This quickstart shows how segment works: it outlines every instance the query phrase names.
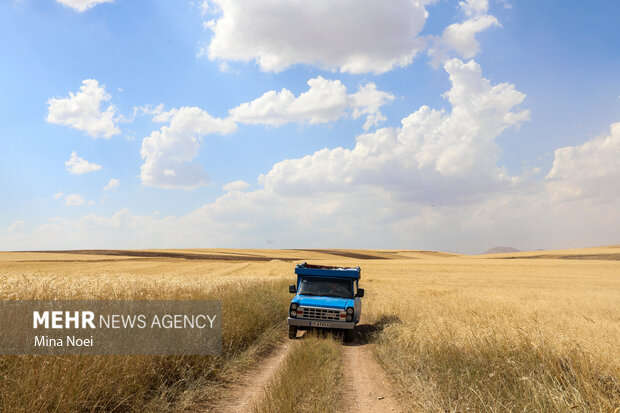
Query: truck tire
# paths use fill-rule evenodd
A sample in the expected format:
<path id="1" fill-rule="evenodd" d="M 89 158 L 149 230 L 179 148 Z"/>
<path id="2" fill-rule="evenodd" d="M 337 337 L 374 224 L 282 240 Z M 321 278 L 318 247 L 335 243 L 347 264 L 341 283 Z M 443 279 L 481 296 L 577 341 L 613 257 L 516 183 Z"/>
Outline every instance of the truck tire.
<path id="1" fill-rule="evenodd" d="M 295 326 L 289 325 L 289 331 L 288 333 L 289 339 L 296 339 L 297 334 L 297 330 L 298 330 L 297 326 Z"/>
<path id="2" fill-rule="evenodd" d="M 353 341 L 355 335 L 354 333 L 354 329 L 349 329 L 351 330 L 344 330 L 344 336 L 343 338 L 344 342 L 349 342 Z"/>

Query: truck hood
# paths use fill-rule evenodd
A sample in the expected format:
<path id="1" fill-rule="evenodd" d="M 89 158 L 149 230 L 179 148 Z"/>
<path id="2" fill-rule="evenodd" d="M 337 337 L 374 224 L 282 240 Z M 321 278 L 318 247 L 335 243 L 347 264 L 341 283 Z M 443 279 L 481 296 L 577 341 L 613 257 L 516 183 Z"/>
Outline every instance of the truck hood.
<path id="1" fill-rule="evenodd" d="M 292 303 L 296 303 L 300 306 L 305 307 L 316 307 L 336 309 L 340 310 L 344 310 L 348 307 L 353 307 L 354 303 L 353 299 L 348 298 L 325 296 L 317 296 L 297 295 L 292 301 Z"/>

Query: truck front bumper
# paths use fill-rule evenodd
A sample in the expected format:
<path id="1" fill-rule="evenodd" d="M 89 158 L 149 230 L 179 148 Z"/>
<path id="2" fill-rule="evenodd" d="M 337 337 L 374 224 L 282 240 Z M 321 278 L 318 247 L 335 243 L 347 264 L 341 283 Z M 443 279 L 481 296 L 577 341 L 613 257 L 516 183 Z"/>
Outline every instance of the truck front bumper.
<path id="1" fill-rule="evenodd" d="M 287 317 L 287 324 L 291 326 L 305 327 L 310 328 L 319 328 L 342 329 L 354 329 L 355 325 L 355 322 L 346 322 L 327 320 L 318 320 L 298 318 Z"/>

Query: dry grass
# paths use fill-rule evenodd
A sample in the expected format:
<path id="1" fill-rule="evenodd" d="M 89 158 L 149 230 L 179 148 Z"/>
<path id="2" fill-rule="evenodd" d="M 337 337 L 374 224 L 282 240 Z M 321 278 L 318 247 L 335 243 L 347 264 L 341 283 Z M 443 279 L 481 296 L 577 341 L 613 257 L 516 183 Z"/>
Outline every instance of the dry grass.
<path id="1" fill-rule="evenodd" d="M 305 334 L 303 338 L 294 343 L 282 367 L 272 382 L 268 384 L 260 401 L 254 409 L 254 413 L 287 413 L 291 412 L 308 413 L 324 413 L 340 411 L 339 407 L 340 390 L 343 386 L 343 375 L 341 370 L 340 345 L 332 336 L 322 337 L 315 334 Z"/>
<path id="2" fill-rule="evenodd" d="M 620 263 L 616 261 L 583 261 L 567 259 L 486 259 L 482 257 L 458 257 L 442 260 L 421 260 L 415 263 L 383 267 L 372 263 L 365 266 L 368 296 L 366 317 L 388 323 L 376 337 L 378 358 L 393 378 L 403 406 L 407 411 L 446 412 L 482 411 L 491 412 L 549 412 L 553 411 L 614 412 L 620 405 Z M 573 254 L 596 253 L 600 251 L 585 250 Z"/>
<path id="3" fill-rule="evenodd" d="M 33 273 L 6 272 L 0 277 L 1 299 L 215 299 L 223 301 L 223 351 L 221 356 L 66 356 L 60 357 L 38 356 L 0 356 L 0 411 L 48 412 L 92 411 L 178 411 L 194 406 L 214 397 L 223 381 L 230 379 L 237 371 L 254 362 L 267 349 L 282 337 L 288 302 L 287 281 L 276 274 L 270 277 L 238 274 L 236 270 L 246 268 L 236 263 L 204 273 L 191 268 L 189 263 L 115 261 L 71 264 L 54 262 L 36 263 L 20 263 L 26 267 L 36 265 L 45 267 Z M 123 273 L 123 265 L 131 267 L 138 264 L 141 271 Z M 49 271 L 49 267 L 62 266 L 68 272 Z"/>
<path id="4" fill-rule="evenodd" d="M 431 412 L 493 412 L 526 411 L 614 412 L 620 405 L 620 261 L 616 259 L 620 246 L 590 249 L 493 255 L 472 257 L 423 251 L 345 251 L 191 250 L 191 254 L 249 254 L 262 257 L 299 258 L 318 264 L 362 266 L 361 286 L 366 289 L 362 322 L 374 324 L 375 354 L 391 378 L 403 410 Z M 191 260 L 87 255 L 0 253 L 0 298 L 116 298 L 120 299 L 211 298 L 223 299 L 225 310 L 240 304 L 255 312 L 225 313 L 224 354 L 216 358 L 132 357 L 0 357 L 0 405 L 6 411 L 57 411 L 76 410 L 165 411 L 182 410 L 212 397 L 220 382 L 254 361 L 257 354 L 281 337 L 289 297 L 285 286 L 294 280 L 293 262 Z M 282 411 L 301 401 L 295 409 L 331 409 L 335 386 L 328 386 L 338 363 L 333 360 L 317 365 L 310 362 L 332 353 L 332 343 L 314 338 L 297 342 L 290 361 L 267 392 L 259 411 L 272 411 L 282 405 Z M 300 394 L 299 380 L 324 366 L 332 366 L 317 376 L 315 392 Z M 384 259 L 360 259 L 361 254 Z M 304 400 L 314 400 L 312 405 L 303 404 Z"/>

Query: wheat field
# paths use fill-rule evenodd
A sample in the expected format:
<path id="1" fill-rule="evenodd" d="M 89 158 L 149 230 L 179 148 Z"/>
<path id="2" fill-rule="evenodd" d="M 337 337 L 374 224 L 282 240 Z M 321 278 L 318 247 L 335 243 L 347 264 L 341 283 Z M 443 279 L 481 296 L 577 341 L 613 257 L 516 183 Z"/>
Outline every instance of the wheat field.
<path id="1" fill-rule="evenodd" d="M 88 356 L 58 357 L 26 356 L 0 356 L 0 407 L 4 411 L 191 411 L 212 406 L 223 383 L 256 362 L 283 337 L 289 296 L 286 286 L 294 282 L 293 266 L 299 262 L 363 267 L 360 286 L 366 289 L 361 329 L 378 362 L 384 368 L 402 411 L 423 412 L 547 412 L 552 411 L 615 412 L 620 406 L 620 246 L 472 256 L 424 251 L 396 250 L 162 250 L 125 255 L 121 252 L 27 253 L 0 253 L 0 298 L 5 299 L 222 299 L 224 307 L 224 350 L 220 357 Z M 317 403 L 334 398 L 334 393 L 314 392 Z M 292 397 L 272 387 L 265 397 Z M 284 407 L 296 401 L 271 399 Z M 325 411 L 338 411 L 337 405 L 325 403 Z M 330 352 L 333 344 L 316 344 Z M 285 370 L 277 380 L 287 381 Z M 264 403 L 256 408 L 266 412 Z M 299 364 L 309 360 L 297 357 Z"/>
<path id="2" fill-rule="evenodd" d="M 282 337 L 289 296 L 283 278 L 276 275 L 278 263 L 271 264 L 275 272 L 249 271 L 246 276 L 237 273 L 249 264 L 237 261 L 201 260 L 179 258 L 127 257 L 76 254 L 0 253 L 0 298 L 5 299 L 179 299 L 212 299 L 223 300 L 223 350 L 221 356 L 57 356 L 0 356 L 0 411 L 12 412 L 131 411 L 169 412 L 208 406 L 217 395 L 222 383 L 233 378 L 237 372 L 254 363 Z"/>
<path id="3" fill-rule="evenodd" d="M 557 411 L 614 412 L 620 407 L 620 263 L 617 259 L 620 247 L 541 253 L 500 254 L 494 256 L 425 258 L 409 265 L 394 266 L 388 274 L 376 262 L 366 266 L 368 297 L 367 301 L 371 317 L 385 326 L 377 338 L 376 355 L 394 380 L 404 411 L 553 412 Z"/>

